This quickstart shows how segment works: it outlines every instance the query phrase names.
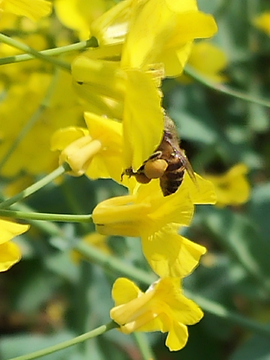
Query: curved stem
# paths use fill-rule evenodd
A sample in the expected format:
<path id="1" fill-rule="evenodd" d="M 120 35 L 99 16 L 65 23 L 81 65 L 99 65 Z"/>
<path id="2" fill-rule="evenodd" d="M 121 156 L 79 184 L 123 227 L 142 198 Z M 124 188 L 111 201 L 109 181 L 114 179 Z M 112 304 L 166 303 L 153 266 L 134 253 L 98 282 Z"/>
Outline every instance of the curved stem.
<path id="1" fill-rule="evenodd" d="M 14 196 L 0 203 L 0 209 L 6 208 L 10 206 L 18 201 L 23 199 L 27 197 L 40 189 L 52 181 L 59 176 L 63 174 L 67 171 L 70 170 L 69 165 L 65 163 L 49 174 L 40 180 L 30 186 Z"/>
<path id="2" fill-rule="evenodd" d="M 45 356 L 72 346 L 85 341 L 92 338 L 100 335 L 112 329 L 119 327 L 115 322 L 112 321 L 106 325 L 103 325 L 93 330 L 82 335 L 76 337 L 72 339 L 59 343 L 59 344 L 48 347 L 45 349 L 33 352 L 29 354 L 24 355 L 10 359 L 8 360 L 30 360 Z"/>
<path id="3" fill-rule="evenodd" d="M 90 47 L 97 47 L 97 41 L 93 36 L 91 39 L 73 44 L 68 45 L 56 48 L 39 51 L 38 53 L 47 57 L 53 56 L 57 56 L 63 54 L 75 51 L 80 51 L 86 49 Z M 22 62 L 35 59 L 37 57 L 36 56 L 30 53 L 26 54 L 22 54 L 11 56 L 0 58 L 0 65 L 10 64 L 13 63 Z"/>
<path id="4" fill-rule="evenodd" d="M 189 76 L 193 79 L 199 82 L 205 86 L 211 89 L 227 95 L 233 97 L 238 98 L 244 101 L 254 103 L 270 108 L 270 101 L 260 98 L 251 96 L 246 94 L 246 93 L 233 89 L 222 84 L 218 84 L 209 80 L 204 76 L 199 73 L 193 68 L 189 65 L 186 65 L 185 70 L 184 68 L 184 73 Z"/>
<path id="5" fill-rule="evenodd" d="M 70 64 L 43 54 L 39 52 L 25 44 L 19 41 L 0 33 L 0 42 L 2 42 L 18 49 L 26 53 L 31 55 L 33 58 L 37 58 L 50 63 L 65 70 L 69 72 L 71 72 L 71 68 Z"/>
<path id="6" fill-rule="evenodd" d="M 56 221 L 61 222 L 74 222 L 87 223 L 92 222 L 92 215 L 90 214 L 84 215 L 62 214 L 45 213 L 31 212 L 27 212 L 12 210 L 4 210 L 0 209 L 0 216 L 3 217 L 10 217 L 15 219 L 30 220 Z"/>

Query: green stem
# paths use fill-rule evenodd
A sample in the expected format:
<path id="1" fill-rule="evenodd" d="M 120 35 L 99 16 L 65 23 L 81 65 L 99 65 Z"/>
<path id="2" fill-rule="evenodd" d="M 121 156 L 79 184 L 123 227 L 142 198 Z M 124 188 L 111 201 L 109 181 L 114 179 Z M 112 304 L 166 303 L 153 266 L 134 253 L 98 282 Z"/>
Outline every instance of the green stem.
<path id="1" fill-rule="evenodd" d="M 141 332 L 135 332 L 132 334 L 138 346 L 143 360 L 154 360 L 155 358 L 155 357 L 151 348 L 149 345 L 149 341 L 148 341 L 145 333 Z"/>
<path id="2" fill-rule="evenodd" d="M 24 355 L 10 359 L 8 360 L 30 360 L 45 356 L 72 346 L 85 341 L 92 338 L 100 335 L 112 329 L 119 327 L 116 323 L 112 321 L 106 325 L 103 325 L 91 331 L 79 336 L 69 340 L 63 342 L 59 344 L 48 347 L 45 349 L 33 352 L 29 354 Z"/>
<path id="3" fill-rule="evenodd" d="M 4 210 L 0 209 L 0 216 L 3 217 L 10 217 L 15 219 L 30 220 L 52 221 L 65 222 L 72 222 L 87 223 L 92 222 L 92 215 L 90 214 L 84 215 L 62 214 L 45 213 L 33 212 L 26 212 L 14 210 Z"/>
<path id="4" fill-rule="evenodd" d="M 114 272 L 121 275 L 125 274 L 124 275 L 137 281 L 144 284 L 149 285 L 157 280 L 157 276 L 152 273 L 144 271 L 135 267 L 129 265 L 121 261 L 117 258 L 106 254 L 100 251 L 96 248 L 88 244 L 83 241 L 81 241 L 75 245 L 73 249 L 80 253 L 81 255 L 85 256 L 88 260 L 97 264 L 110 273 L 113 271 Z"/>
<path id="5" fill-rule="evenodd" d="M 46 94 L 39 106 L 35 112 L 31 117 L 29 120 L 21 130 L 17 137 L 5 154 L 1 161 L 0 162 L 0 171 L 17 147 L 22 140 L 24 138 L 34 125 L 40 118 L 40 117 L 45 110 L 49 107 L 50 101 L 51 98 L 54 92 L 56 83 L 58 79 L 58 76 L 59 72 L 55 72 L 55 73 L 49 86 Z"/>
<path id="6" fill-rule="evenodd" d="M 33 58 L 37 58 L 44 61 L 48 62 L 69 72 L 71 72 L 71 69 L 70 64 L 43 54 L 39 52 L 25 44 L 19 41 L 0 33 L 0 42 L 2 42 L 18 49 L 26 53 L 31 55 Z"/>
<path id="7" fill-rule="evenodd" d="M 265 100 L 258 97 L 254 97 L 242 92 L 228 87 L 222 84 L 218 84 L 208 79 L 204 76 L 199 73 L 193 68 L 189 65 L 185 65 L 184 73 L 200 83 L 205 86 L 219 92 L 233 97 L 238 98 L 244 101 L 254 103 L 270 108 L 270 101 Z"/>
<path id="8" fill-rule="evenodd" d="M 56 48 L 44 50 L 38 52 L 39 54 L 47 57 L 56 56 L 67 53 L 76 51 L 80 51 L 86 49 L 90 47 L 97 47 L 97 41 L 93 36 L 91 39 L 73 44 L 68 45 Z M 13 63 L 22 62 L 35 59 L 37 57 L 30 53 L 28 54 L 23 54 L 5 57 L 0 59 L 0 65 L 10 64 Z"/>
<path id="9" fill-rule="evenodd" d="M 27 197 L 40 189 L 52 181 L 59 176 L 63 174 L 68 170 L 70 170 L 69 166 L 65 163 L 49 174 L 40 180 L 30 186 L 14 196 L 0 203 L 0 209 L 6 208 L 10 206 L 18 201 L 23 199 Z"/>

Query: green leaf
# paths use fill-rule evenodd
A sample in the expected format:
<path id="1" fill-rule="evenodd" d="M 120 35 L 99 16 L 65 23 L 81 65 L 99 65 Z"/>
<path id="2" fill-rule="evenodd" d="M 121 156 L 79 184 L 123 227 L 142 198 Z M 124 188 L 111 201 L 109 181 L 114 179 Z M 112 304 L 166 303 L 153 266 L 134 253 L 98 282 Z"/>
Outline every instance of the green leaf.
<path id="1" fill-rule="evenodd" d="M 237 213 L 234 213 L 228 209 L 222 209 L 207 207 L 203 208 L 204 213 L 199 215 L 204 218 L 203 222 L 207 225 L 208 229 L 214 234 L 216 239 L 230 254 L 234 258 L 242 265 L 251 277 L 265 289 L 269 294 L 270 290 L 270 281 L 269 283 L 270 273 L 269 261 L 270 255 L 270 244 L 263 239 L 258 231 L 256 224 L 249 218 Z"/>

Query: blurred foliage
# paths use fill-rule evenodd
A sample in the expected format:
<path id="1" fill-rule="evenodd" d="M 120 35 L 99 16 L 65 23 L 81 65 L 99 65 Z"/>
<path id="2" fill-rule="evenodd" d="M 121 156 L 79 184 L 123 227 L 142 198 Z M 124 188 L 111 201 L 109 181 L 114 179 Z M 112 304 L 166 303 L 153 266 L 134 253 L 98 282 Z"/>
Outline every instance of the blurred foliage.
<path id="1" fill-rule="evenodd" d="M 163 103 L 169 114 L 176 122 L 184 148 L 195 171 L 203 175 L 221 173 L 237 163 L 245 163 L 249 170 L 248 178 L 252 188 L 250 199 L 245 205 L 225 208 L 198 206 L 192 226 L 183 234 L 209 248 L 197 270 L 183 282 L 187 290 L 213 300 L 230 309 L 266 325 L 270 323 L 270 220 L 270 109 L 222 94 L 193 81 L 183 85 L 176 79 L 167 79 L 163 84 L 164 98 Z M 91 224 L 58 224 L 63 234 L 62 238 L 42 231 L 33 225 L 30 232 L 17 239 L 24 255 L 22 261 L 7 272 L 0 274 L 0 358 L 4 360 L 42 348 L 73 337 L 109 321 L 109 311 L 113 304 L 110 293 L 112 284 L 118 275 L 102 269 L 96 265 L 83 260 L 76 263 L 71 258 L 71 247 L 86 234 L 95 230 Z M 219 28 L 218 34 L 210 41 L 226 53 L 228 65 L 224 72 L 227 80 L 226 85 L 255 97 L 270 98 L 270 37 L 252 25 L 252 19 L 263 11 L 270 10 L 269 1 L 249 0 L 198 0 L 199 9 L 214 14 Z M 164 344 L 165 336 L 159 333 L 147 335 L 158 360 L 164 359 L 239 360 L 270 360 L 270 340 L 261 336 L 248 333 L 245 329 L 206 313 L 201 323 L 191 328 L 188 345 L 179 353 L 169 353 Z M 60 182 L 50 185 L 25 202 L 31 208 L 41 212 L 68 213 L 89 214 L 98 202 L 108 197 L 123 194 L 126 190 L 111 180 L 92 181 L 86 178 L 71 178 L 67 176 Z M 112 330 L 102 336 L 58 353 L 43 357 L 49 360 L 79 360 L 83 359 L 100 360 L 111 358 L 115 360 L 140 359 L 134 338 Z M 138 239 L 116 237 L 107 240 L 111 251 L 119 260 L 147 270 Z M 6 183 L 6 179 L 2 178 L 2 188 Z M 65 29 L 62 34 L 66 36 L 69 30 Z"/>

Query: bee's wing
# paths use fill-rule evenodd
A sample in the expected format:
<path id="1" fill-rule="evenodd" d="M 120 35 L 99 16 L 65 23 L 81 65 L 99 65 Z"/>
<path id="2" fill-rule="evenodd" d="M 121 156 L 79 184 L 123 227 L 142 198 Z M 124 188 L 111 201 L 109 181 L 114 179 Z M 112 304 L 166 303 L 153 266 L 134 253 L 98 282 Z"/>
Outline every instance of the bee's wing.
<path id="1" fill-rule="evenodd" d="M 191 165 L 183 150 L 181 149 L 180 148 L 180 153 L 181 159 L 186 170 L 191 179 L 194 183 L 195 184 L 197 184 L 197 182 L 195 174 Z"/>

